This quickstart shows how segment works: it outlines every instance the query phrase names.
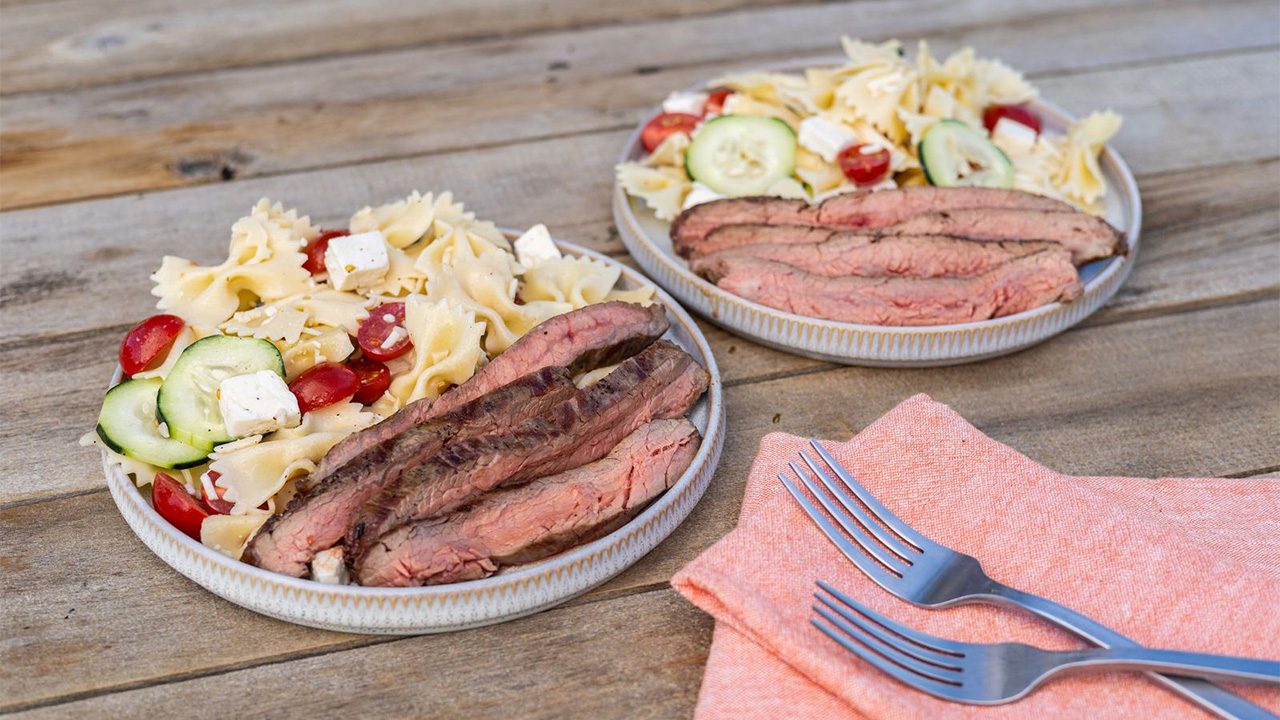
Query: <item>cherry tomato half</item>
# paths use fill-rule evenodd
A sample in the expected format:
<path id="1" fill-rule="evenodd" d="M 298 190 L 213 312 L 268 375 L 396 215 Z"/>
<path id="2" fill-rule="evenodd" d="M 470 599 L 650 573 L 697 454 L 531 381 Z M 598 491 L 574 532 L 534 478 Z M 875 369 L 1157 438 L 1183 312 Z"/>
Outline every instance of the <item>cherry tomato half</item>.
<path id="1" fill-rule="evenodd" d="M 1037 133 L 1041 132 L 1042 124 L 1040 116 L 1033 111 L 1023 106 L 1009 105 L 994 105 L 986 108 L 983 118 L 984 125 L 989 132 L 994 130 L 997 123 L 1003 117 L 1033 129 Z"/>
<path id="2" fill-rule="evenodd" d="M 369 315 L 359 326 L 357 338 L 359 345 L 366 355 L 380 361 L 390 360 L 405 353 L 411 348 L 412 344 L 404 327 L 405 307 L 404 302 L 394 302 L 381 305 L 371 310 Z"/>
<path id="3" fill-rule="evenodd" d="M 371 405 L 388 390 L 391 380 L 391 374 L 389 368 L 384 364 L 370 357 L 364 356 L 346 363 L 347 367 L 354 371 L 359 381 L 359 387 L 354 396 L 354 401 L 364 405 Z"/>
<path id="4" fill-rule="evenodd" d="M 676 133 L 684 133 L 690 135 L 701 121 L 700 117 L 694 115 L 682 113 L 663 113 L 652 120 L 642 129 L 641 140 L 643 145 L 647 151 L 652 152 L 669 136 Z"/>
<path id="5" fill-rule="evenodd" d="M 855 144 L 841 151 L 837 158 L 843 172 L 848 179 L 860 186 L 872 185 L 881 181 L 888 174 L 891 157 L 889 150 L 883 146 L 867 144 Z"/>
<path id="6" fill-rule="evenodd" d="M 305 371 L 288 386 L 297 399 L 300 411 L 304 413 L 333 404 L 351 397 L 360 389 L 360 382 L 356 372 L 344 365 L 333 362 L 324 362 L 316 365 Z"/>
<path id="7" fill-rule="evenodd" d="M 126 376 L 131 376 L 144 370 L 160 357 L 164 355 L 184 326 L 184 320 L 174 315 L 163 314 L 150 317 L 132 328 L 122 342 L 119 353 L 119 361 Z"/>
<path id="8" fill-rule="evenodd" d="M 177 480 L 163 473 L 157 473 L 152 484 L 152 504 L 158 513 L 180 531 L 198 541 L 200 540 L 200 531 L 203 521 L 209 514 L 186 490 Z"/>
<path id="9" fill-rule="evenodd" d="M 704 116 L 714 114 L 722 114 L 725 100 L 730 95 L 734 92 L 731 88 L 723 87 L 718 87 L 708 91 L 708 98 L 704 106 Z"/>
<path id="10" fill-rule="evenodd" d="M 324 256 L 329 242 L 332 238 L 350 235 L 349 231 L 343 230 L 323 231 L 316 237 L 308 241 L 305 248 L 306 260 L 303 265 L 313 276 L 326 272 Z"/>

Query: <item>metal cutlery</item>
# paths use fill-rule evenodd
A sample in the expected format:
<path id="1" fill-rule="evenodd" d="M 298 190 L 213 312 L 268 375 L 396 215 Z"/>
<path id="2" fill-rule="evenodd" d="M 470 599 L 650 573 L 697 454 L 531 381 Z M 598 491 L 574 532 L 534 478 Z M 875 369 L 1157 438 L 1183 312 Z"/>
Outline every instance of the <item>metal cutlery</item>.
<path id="1" fill-rule="evenodd" d="M 816 592 L 814 609 L 826 622 L 814 618 L 811 622 L 832 639 L 877 668 L 909 686 L 943 699 L 970 704 L 1002 704 L 1020 699 L 1055 673 L 1086 668 L 1151 670 L 1267 682 L 1280 682 L 1280 662 L 1198 653 L 1151 649 L 1142 647 L 1096 648 L 1077 651 L 1049 651 L 1020 643 L 968 643 L 939 638 L 902 625 L 866 607 L 819 579 L 816 584 L 825 592 Z"/>
<path id="2" fill-rule="evenodd" d="M 840 551 L 877 584 L 901 599 L 923 607 L 938 608 L 970 603 L 983 603 L 1024 609 L 1104 648 L 1133 648 L 1142 646 L 1096 621 L 1053 601 L 1010 587 L 989 578 L 977 559 L 933 542 L 900 520 L 863 487 L 814 439 L 810 444 L 840 481 L 840 485 L 807 453 L 801 451 L 801 459 L 827 492 L 823 491 L 795 461 L 788 464 L 798 479 L 814 496 L 830 516 L 819 510 L 785 473 L 778 476 L 792 496 Z M 1214 713 L 1231 720 L 1280 719 L 1247 700 L 1206 680 L 1151 673 L 1151 677 Z"/>

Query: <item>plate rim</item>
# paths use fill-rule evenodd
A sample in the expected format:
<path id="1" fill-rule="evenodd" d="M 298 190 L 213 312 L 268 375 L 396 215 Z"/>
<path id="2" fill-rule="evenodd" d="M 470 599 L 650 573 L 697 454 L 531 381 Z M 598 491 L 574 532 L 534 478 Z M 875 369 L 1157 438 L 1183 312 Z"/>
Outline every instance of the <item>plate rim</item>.
<path id="1" fill-rule="evenodd" d="M 1117 291 L 1132 270 L 1141 246 L 1142 204 L 1136 181 L 1126 161 L 1107 144 L 1100 155 L 1100 163 L 1120 179 L 1116 190 L 1128 200 L 1129 216 L 1124 232 L 1128 248 L 1127 255 L 1115 257 L 1086 283 L 1081 298 L 1068 304 L 1055 302 L 1012 315 L 968 323 L 922 326 L 885 326 L 842 322 L 800 315 L 768 307 L 727 292 L 696 275 L 653 240 L 640 224 L 630 198 L 615 177 L 613 192 L 613 214 L 624 244 L 632 255 L 658 280 L 662 275 L 646 265 L 646 260 L 660 263 L 663 269 L 690 284 L 699 295 L 727 304 L 758 321 L 800 324 L 831 333 L 860 333 L 896 338 L 920 338 L 946 333 L 987 334 L 1041 319 L 1099 295 L 1097 306 L 1043 337 L 1001 351 L 962 356 L 939 356 L 926 359 L 925 363 L 968 362 L 1017 350 L 1057 334 L 1096 311 Z M 833 355 L 795 347 L 725 321 L 721 313 L 708 309 L 696 296 L 692 298 L 662 283 L 664 288 L 672 292 L 714 323 L 767 345 L 804 355 L 855 363 L 886 362 L 882 359 L 848 354 Z M 839 63 L 842 59 L 828 57 L 815 60 L 793 60 L 749 69 L 741 72 L 793 72 L 804 68 Z M 634 161 L 644 124 L 662 112 L 659 104 L 635 128 L 624 144 L 617 163 Z M 1065 126 L 1074 122 L 1075 117 L 1050 101 L 1037 98 L 1029 104 Z M 687 91 L 701 90 L 709 80 L 688 86 Z M 889 361 L 885 364 L 904 364 L 900 361 Z"/>
<path id="2" fill-rule="evenodd" d="M 522 610 L 494 615 L 481 621 L 445 627 L 426 622 L 412 629 L 382 627 L 377 623 L 322 623 L 267 611 L 218 591 L 178 564 L 167 559 L 135 525 L 130 510 L 177 547 L 220 572 L 244 578 L 253 592 L 314 596 L 320 595 L 345 608 L 364 601 L 380 608 L 387 601 L 417 601 L 433 598 L 442 603 L 470 592 L 478 595 L 513 594 L 547 576 L 559 574 L 576 564 L 583 564 L 614 546 L 632 540 L 644 528 L 683 500 L 700 477 L 708 481 L 718 466 L 724 437 L 725 411 L 721 375 L 707 339 L 688 312 L 662 288 L 636 270 L 608 256 L 570 242 L 554 239 L 557 246 L 567 254 L 590 258 L 621 269 L 621 276 L 631 282 L 654 284 L 656 301 L 661 302 L 669 315 L 685 329 L 705 360 L 704 366 L 711 378 L 707 392 L 707 425 L 699 450 L 681 478 L 642 512 L 610 534 L 525 567 L 477 580 L 442 585 L 402 588 L 332 585 L 272 572 L 229 557 L 180 532 L 160 517 L 122 467 L 111 463 L 105 449 L 102 453 L 104 471 L 113 500 L 132 531 L 162 562 L 216 595 L 252 610 L 297 624 L 356 632 L 387 632 L 413 634 L 454 630 L 513 619 L 554 606 L 604 582 L 639 560 L 639 555 L 607 575 L 592 580 L 586 588 Z M 708 482 L 702 482 L 682 515 L 656 539 L 646 553 L 667 538 L 682 523 L 704 493 Z M 118 383 L 123 373 L 117 364 L 110 385 Z M 520 233 L 503 230 L 511 238 Z"/>

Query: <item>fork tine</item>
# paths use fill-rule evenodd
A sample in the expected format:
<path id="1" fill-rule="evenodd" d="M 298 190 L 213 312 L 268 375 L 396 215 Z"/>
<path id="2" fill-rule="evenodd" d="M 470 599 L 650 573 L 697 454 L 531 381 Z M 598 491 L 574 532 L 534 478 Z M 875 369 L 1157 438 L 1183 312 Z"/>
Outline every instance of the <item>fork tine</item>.
<path id="1" fill-rule="evenodd" d="M 865 529 L 875 536 L 882 544 L 909 564 L 911 555 L 918 555 L 915 548 L 907 545 L 894 534 L 886 531 L 868 515 L 855 500 L 837 486 L 834 480 L 821 469 L 808 453 L 801 451 L 799 456 L 836 499 L 857 521 Z"/>
<path id="2" fill-rule="evenodd" d="M 878 519 L 908 542 L 922 551 L 929 542 L 924 536 L 900 520 L 854 479 L 850 473 L 832 456 L 822 447 L 816 439 L 810 438 L 810 444 L 842 481 Z"/>
<path id="3" fill-rule="evenodd" d="M 953 698 L 957 695 L 955 686 L 921 676 L 881 657 L 858 642 L 851 640 L 841 632 L 826 625 L 813 617 L 810 622 L 830 638 L 863 660 L 907 686 L 943 698 Z"/>
<path id="4" fill-rule="evenodd" d="M 922 646 L 917 640 L 888 631 L 877 622 L 886 619 L 861 605 L 850 608 L 842 604 L 840 600 L 815 592 L 815 598 L 856 626 L 866 634 L 872 635 L 883 643 L 904 654 L 931 665 L 936 665 L 935 672 L 939 669 L 962 672 L 964 667 L 958 662 L 964 654 L 933 647 Z"/>
<path id="5" fill-rule="evenodd" d="M 855 543 L 890 570 L 901 575 L 909 564 L 899 557 L 887 551 L 866 534 L 866 530 L 861 527 L 851 518 L 844 513 L 819 489 L 802 469 L 794 461 L 787 464 L 804 485 L 827 511 L 839 526 L 845 530 Z"/>
<path id="6" fill-rule="evenodd" d="M 896 664 L 923 677 L 943 683 L 957 685 L 961 684 L 962 676 L 959 669 L 943 669 L 932 665 L 904 651 L 900 645 L 887 641 L 868 631 L 866 626 L 839 614 L 823 605 L 813 605 L 812 609 L 829 622 L 846 633 L 848 637 L 860 643 L 889 662 Z"/>
<path id="7" fill-rule="evenodd" d="M 929 635 L 894 621 L 868 608 L 824 581 L 820 579 L 815 581 L 818 587 L 840 602 L 862 615 L 865 619 L 909 640 L 919 646 L 943 655 L 954 657 L 961 657 L 965 656 L 963 644 Z"/>
<path id="8" fill-rule="evenodd" d="M 875 582 L 890 590 L 900 579 L 882 568 L 849 540 L 836 528 L 830 522 L 785 475 L 780 473 L 778 477 L 806 514 L 815 522 L 826 537 L 833 542 L 844 555 Z"/>

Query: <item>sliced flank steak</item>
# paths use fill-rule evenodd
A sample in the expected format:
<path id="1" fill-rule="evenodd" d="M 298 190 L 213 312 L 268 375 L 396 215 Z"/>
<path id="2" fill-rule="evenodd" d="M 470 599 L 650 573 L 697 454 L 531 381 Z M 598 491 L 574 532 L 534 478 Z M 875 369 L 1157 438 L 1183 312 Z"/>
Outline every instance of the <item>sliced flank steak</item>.
<path id="1" fill-rule="evenodd" d="M 444 447 L 478 435 L 509 430 L 576 395 L 577 390 L 566 368 L 543 368 L 424 423 L 387 437 L 372 434 L 356 456 L 289 504 L 282 514 L 271 517 L 249 543 L 243 559 L 262 568 L 298 577 L 304 575 L 316 553 L 340 543 L 355 513 L 389 483 L 395 481 L 406 468 L 413 467 L 438 453 Z M 372 427 L 355 435 L 371 433 Z"/>
<path id="2" fill-rule="evenodd" d="M 969 277 L 983 274 L 1010 260 L 1058 246 L 1048 242 L 984 242 L 944 236 L 876 236 L 853 232 L 837 232 L 824 242 L 809 244 L 777 244 L 751 245 L 725 250 L 690 261 L 691 269 L 700 274 L 713 275 L 720 259 L 751 258 L 782 263 L 822 277 L 856 276 L 863 277 L 886 277 L 895 276 L 924 278 Z"/>
<path id="3" fill-rule="evenodd" d="M 899 189 L 856 192 L 834 196 L 815 206 L 801 200 L 761 197 L 723 199 L 697 205 L 683 212 L 672 224 L 671 235 L 674 250 L 683 257 L 691 257 L 714 229 L 722 226 L 748 224 L 809 226 L 839 229 L 881 228 L 899 223 L 921 213 L 966 208 L 1016 208 L 1062 212 L 1075 212 L 1074 208 L 1059 201 L 1018 191 L 987 188 L 964 188 L 909 187 Z"/>
<path id="4" fill-rule="evenodd" d="M 385 533 L 406 522 L 441 515 L 469 503 L 498 485 L 514 485 L 563 471 L 599 459 L 636 428 L 653 420 L 682 417 L 709 385 L 709 375 L 687 353 L 667 341 L 658 341 L 636 356 L 629 358 L 597 383 L 577 392 L 572 398 L 526 421 L 513 431 L 468 438 L 447 444 L 428 460 L 406 470 L 364 506 L 353 521 L 345 539 L 347 555 L 360 563 L 362 554 Z"/>
<path id="5" fill-rule="evenodd" d="M 973 322 L 1015 314 L 1055 301 L 1069 301 L 1078 296 L 1082 289 L 1075 266 L 1071 262 L 1070 255 L 1064 248 L 1052 248 L 1014 259 L 982 275 L 969 278 L 900 278 L 822 277 L 781 263 L 754 258 L 719 258 L 706 269 L 707 276 L 720 287 L 739 296 L 776 309 L 805 316 L 861 324 L 905 326 L 923 326 Z"/>
<path id="6" fill-rule="evenodd" d="M 321 480 L 369 446 L 411 427 L 441 415 L 533 371 L 546 367 L 566 366 L 572 374 L 597 367 L 616 363 L 641 351 L 664 333 L 670 327 L 665 309 L 657 303 L 647 306 L 615 301 L 591 305 L 548 319 L 532 329 L 463 384 L 445 393 L 433 402 L 424 400 L 413 403 L 366 431 L 345 438 L 326 454 L 312 478 L 313 482 Z"/>
<path id="7" fill-rule="evenodd" d="M 410 523 L 388 533 L 369 548 L 360 567 L 358 581 L 365 586 L 408 586 L 441 584 L 482 578 L 491 575 L 501 566 L 533 562 L 604 535 L 624 524 L 657 496 L 672 486 L 690 465 L 701 441 L 697 430 L 686 418 L 653 421 L 628 435 L 602 459 L 516 487 L 492 491 L 467 508 L 440 518 Z"/>
<path id="8" fill-rule="evenodd" d="M 1063 212 L 1021 208 L 967 208 L 923 213 L 881 230 L 880 234 L 909 235 L 946 235 L 984 241 L 1045 241 L 1058 243 L 1069 250 L 1076 265 L 1127 252 L 1123 234 L 1101 219 L 1080 211 Z"/>

